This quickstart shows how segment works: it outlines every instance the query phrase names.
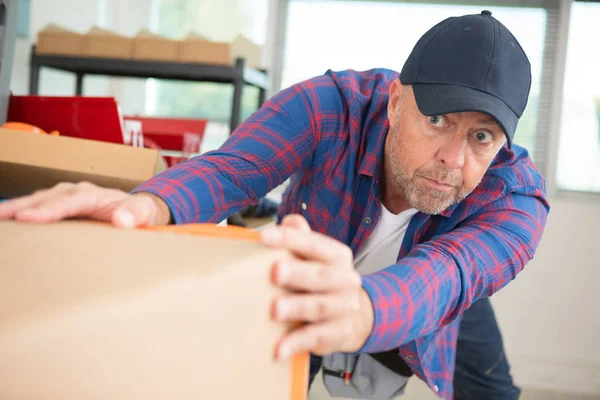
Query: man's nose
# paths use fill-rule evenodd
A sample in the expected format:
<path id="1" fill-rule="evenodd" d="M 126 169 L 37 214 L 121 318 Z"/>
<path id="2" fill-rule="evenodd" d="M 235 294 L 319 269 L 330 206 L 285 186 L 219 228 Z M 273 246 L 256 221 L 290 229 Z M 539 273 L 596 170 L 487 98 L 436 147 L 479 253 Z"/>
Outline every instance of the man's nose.
<path id="1" fill-rule="evenodd" d="M 464 165 L 465 159 L 465 153 L 467 142 L 467 135 L 456 132 L 453 134 L 448 136 L 448 140 L 443 141 L 437 153 L 437 161 L 444 165 L 447 169 L 451 170 L 460 169 Z"/>

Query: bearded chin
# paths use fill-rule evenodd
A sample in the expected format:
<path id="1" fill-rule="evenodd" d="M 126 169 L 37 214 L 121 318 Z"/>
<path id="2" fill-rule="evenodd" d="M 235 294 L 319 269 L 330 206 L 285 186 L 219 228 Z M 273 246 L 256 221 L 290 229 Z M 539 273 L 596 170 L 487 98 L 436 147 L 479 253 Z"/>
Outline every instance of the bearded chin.
<path id="1" fill-rule="evenodd" d="M 398 165 L 393 165 L 394 178 L 397 184 L 402 191 L 407 201 L 411 207 L 423 213 L 433 215 L 439 214 L 451 206 L 463 200 L 470 192 L 460 196 L 453 196 L 443 192 L 433 189 L 423 189 L 402 171 Z"/>
<path id="2" fill-rule="evenodd" d="M 412 182 L 406 187 L 400 186 L 404 193 L 407 200 L 411 207 L 416 209 L 421 212 L 426 214 L 437 215 L 455 203 L 453 198 L 438 191 L 432 190 L 422 190 Z"/>
<path id="3" fill-rule="evenodd" d="M 402 190 L 407 201 L 411 207 L 423 213 L 433 215 L 437 215 L 439 214 L 448 208 L 464 200 L 472 191 L 453 196 L 447 194 L 433 189 L 423 189 L 420 187 L 410 179 L 396 175 L 396 182 L 400 188 Z"/>

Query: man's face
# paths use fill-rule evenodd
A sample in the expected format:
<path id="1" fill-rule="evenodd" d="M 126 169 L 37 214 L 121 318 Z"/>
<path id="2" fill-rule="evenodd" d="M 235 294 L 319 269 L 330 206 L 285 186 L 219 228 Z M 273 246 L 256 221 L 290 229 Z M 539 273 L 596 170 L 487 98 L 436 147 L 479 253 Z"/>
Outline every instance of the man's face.
<path id="1" fill-rule="evenodd" d="M 438 214 L 450 206 L 462 200 L 478 185 L 492 161 L 506 141 L 503 131 L 491 116 L 478 112 L 463 112 L 429 117 L 421 114 L 416 104 L 412 88 L 396 82 L 390 89 L 390 104 L 387 109 L 390 122 L 390 131 L 386 140 L 385 155 L 385 171 L 387 184 L 395 183 L 411 207 L 428 214 Z"/>

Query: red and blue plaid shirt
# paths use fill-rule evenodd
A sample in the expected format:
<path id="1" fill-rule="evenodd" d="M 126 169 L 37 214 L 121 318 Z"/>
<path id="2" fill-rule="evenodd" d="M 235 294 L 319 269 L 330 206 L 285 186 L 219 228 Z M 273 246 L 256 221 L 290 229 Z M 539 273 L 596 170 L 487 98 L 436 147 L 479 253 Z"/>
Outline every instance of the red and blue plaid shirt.
<path id="1" fill-rule="evenodd" d="M 293 213 L 303 214 L 313 229 L 333 237 L 350 246 L 356 255 L 378 222 L 380 210 L 380 187 L 384 142 L 389 126 L 387 117 L 388 89 L 399 73 L 378 69 L 364 72 L 348 71 L 326 73 L 280 92 L 238 128 L 220 149 L 195 158 L 168 170 L 140 186 L 136 191 L 150 192 L 162 198 L 169 205 L 175 223 L 218 222 L 245 206 L 254 203 L 287 179 L 291 178 L 280 208 L 280 216 Z M 401 356 L 416 374 L 443 398 L 451 399 L 458 327 L 461 313 L 477 300 L 491 295 L 510 282 L 533 256 L 543 231 L 549 207 L 545 199 L 545 181 L 532 164 L 525 150 L 514 145 L 512 151 L 505 147 L 500 151 L 477 188 L 466 199 L 435 216 L 418 213 L 412 218 L 400 250 L 397 263 L 381 271 L 363 277 L 363 285 L 373 301 L 375 313 L 374 328 L 361 352 L 375 352 L 399 348 Z"/>

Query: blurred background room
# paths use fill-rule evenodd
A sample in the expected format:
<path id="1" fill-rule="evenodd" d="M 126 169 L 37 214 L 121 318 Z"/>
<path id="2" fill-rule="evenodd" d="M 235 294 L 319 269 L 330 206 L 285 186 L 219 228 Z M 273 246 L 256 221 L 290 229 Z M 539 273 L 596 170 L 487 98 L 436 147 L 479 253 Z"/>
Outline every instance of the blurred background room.
<path id="1" fill-rule="evenodd" d="M 218 147 L 235 127 L 253 113 L 262 102 L 288 86 L 331 70 L 383 67 L 399 71 L 418 38 L 433 25 L 446 17 L 489 10 L 513 32 L 529 57 L 532 68 L 532 86 L 528 105 L 518 127 L 514 142 L 526 148 L 547 181 L 551 210 L 544 235 L 535 257 L 515 281 L 492 297 L 514 379 L 523 390 L 522 399 L 600 399 L 600 313 L 596 296 L 600 294 L 600 1 L 562 0 L 157 0 L 19 0 L 17 29 L 9 85 L 11 95 L 26 108 L 29 95 L 72 98 L 78 89 L 84 97 L 113 98 L 124 124 L 124 141 L 133 145 L 158 148 L 165 169 L 190 156 Z M 58 63 L 54 54 L 40 52 L 41 38 L 58 34 L 73 38 L 105 31 L 123 40 L 152 40 L 165 45 L 165 58 L 157 61 L 172 65 L 171 69 L 149 70 L 114 62 L 113 57 L 95 56 L 95 64 L 79 70 L 76 62 Z M 226 45 L 222 67 L 188 72 L 170 64 L 182 61 L 168 58 L 168 40 L 194 42 L 198 37 Z M 436 399 L 425 385 L 412 378 L 408 386 L 406 399 Z M 326 400 L 329 396 L 318 380 L 309 395 L 311 400 Z M 141 129 L 144 143 L 134 144 L 132 129 Z M 281 198 L 281 187 L 267 196 L 276 204 Z M 54 128 L 35 118 L 30 123 L 48 131 Z M 243 79 L 232 76 L 234 68 L 245 68 Z M 63 61 L 77 58 L 78 54 L 58 56 Z"/>

